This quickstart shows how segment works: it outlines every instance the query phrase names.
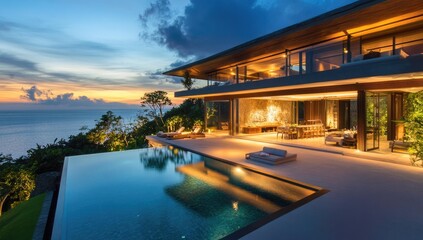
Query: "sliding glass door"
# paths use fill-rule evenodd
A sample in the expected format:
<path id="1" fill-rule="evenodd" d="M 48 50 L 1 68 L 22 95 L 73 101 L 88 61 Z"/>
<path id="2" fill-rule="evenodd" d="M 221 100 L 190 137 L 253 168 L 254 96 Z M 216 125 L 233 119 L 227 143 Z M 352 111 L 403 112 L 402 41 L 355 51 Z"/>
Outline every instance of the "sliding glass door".
<path id="1" fill-rule="evenodd" d="M 366 151 L 368 151 L 380 148 L 380 142 L 387 141 L 388 125 L 388 94 L 380 92 L 377 93 L 373 92 L 366 92 L 366 137 L 365 141 Z"/>
<path id="2" fill-rule="evenodd" d="M 379 149 L 380 137 L 380 93 L 366 92 L 366 147 L 366 151 L 374 150 L 375 149 Z"/>

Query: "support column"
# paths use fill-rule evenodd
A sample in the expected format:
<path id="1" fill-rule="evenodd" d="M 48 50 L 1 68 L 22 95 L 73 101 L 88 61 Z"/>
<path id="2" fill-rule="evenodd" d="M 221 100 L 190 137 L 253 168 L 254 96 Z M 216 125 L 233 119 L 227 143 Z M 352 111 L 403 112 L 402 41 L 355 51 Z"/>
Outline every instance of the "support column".
<path id="1" fill-rule="evenodd" d="M 208 129 L 207 114 L 207 102 L 204 98 L 203 100 L 204 108 L 204 131 L 206 131 L 207 133 Z"/>
<path id="2" fill-rule="evenodd" d="M 387 100 L 388 100 L 387 104 L 388 108 L 387 115 L 387 140 L 395 140 L 395 125 L 392 121 L 392 120 L 396 120 L 395 117 L 396 113 L 395 108 L 395 93 L 389 93 L 388 96 Z"/>
<path id="3" fill-rule="evenodd" d="M 351 35 L 348 35 L 347 40 L 347 62 L 351 62 L 352 57 L 351 46 Z"/>
<path id="4" fill-rule="evenodd" d="M 358 90 L 357 95 L 357 149 L 361 151 L 365 151 L 366 149 L 366 95 L 364 90 Z"/>
<path id="5" fill-rule="evenodd" d="M 239 133 L 239 99 L 234 99 L 234 115 L 235 121 L 234 132 L 237 136 Z"/>
<path id="6" fill-rule="evenodd" d="M 229 99 L 229 135 L 232 136 L 234 135 L 234 122 L 233 105 L 234 101 L 233 99 Z"/>

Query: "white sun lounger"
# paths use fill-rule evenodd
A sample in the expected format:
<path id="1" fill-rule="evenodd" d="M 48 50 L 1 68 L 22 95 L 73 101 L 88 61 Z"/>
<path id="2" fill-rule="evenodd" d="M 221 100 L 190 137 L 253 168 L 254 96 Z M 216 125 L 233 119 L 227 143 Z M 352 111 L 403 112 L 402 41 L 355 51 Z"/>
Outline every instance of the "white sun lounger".
<path id="1" fill-rule="evenodd" d="M 280 164 L 291 161 L 295 161 L 297 158 L 297 154 L 287 153 L 287 151 L 285 150 L 278 149 L 266 147 L 265 148 L 264 146 L 262 151 L 254 152 L 246 154 L 246 159 L 254 161 L 263 162 L 263 163 L 275 165 Z"/>

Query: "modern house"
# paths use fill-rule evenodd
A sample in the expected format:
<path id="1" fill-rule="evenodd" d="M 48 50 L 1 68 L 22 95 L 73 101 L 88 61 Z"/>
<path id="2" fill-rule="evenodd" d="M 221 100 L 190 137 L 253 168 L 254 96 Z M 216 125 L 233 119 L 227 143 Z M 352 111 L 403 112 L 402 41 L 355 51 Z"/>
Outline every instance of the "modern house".
<path id="1" fill-rule="evenodd" d="M 174 97 L 203 98 L 209 110 L 216 109 L 213 117 L 205 117 L 206 127 L 227 130 L 229 135 L 246 134 L 274 131 L 280 126 L 295 127 L 296 138 L 324 134 L 316 127 L 322 124 L 325 131 L 351 130 L 355 135 L 357 149 L 367 151 L 379 148 L 380 142 L 404 138 L 404 129 L 401 122 L 404 115 L 406 94 L 423 90 L 423 0 L 362 0 L 334 10 L 300 23 L 290 26 L 195 62 L 165 72 L 164 74 L 183 77 L 187 70 L 191 77 L 207 81 L 207 87 L 177 92 Z"/>

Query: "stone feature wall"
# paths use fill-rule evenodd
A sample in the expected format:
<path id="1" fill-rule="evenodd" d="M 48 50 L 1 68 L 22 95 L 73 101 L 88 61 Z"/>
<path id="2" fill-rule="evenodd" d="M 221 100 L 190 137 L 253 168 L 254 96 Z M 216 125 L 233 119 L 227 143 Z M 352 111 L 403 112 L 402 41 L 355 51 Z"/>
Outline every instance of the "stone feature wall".
<path id="1" fill-rule="evenodd" d="M 291 123 L 292 119 L 292 102 L 286 101 L 275 100 L 257 99 L 239 99 L 239 119 L 240 127 L 253 126 L 257 126 L 269 124 L 278 124 Z"/>

